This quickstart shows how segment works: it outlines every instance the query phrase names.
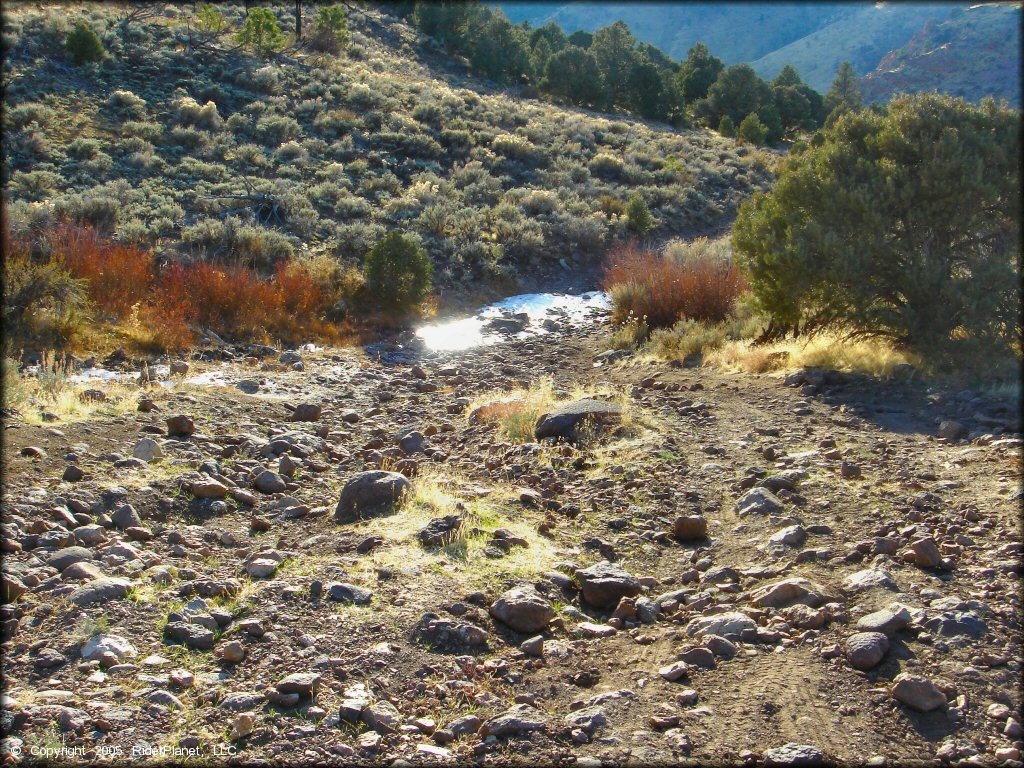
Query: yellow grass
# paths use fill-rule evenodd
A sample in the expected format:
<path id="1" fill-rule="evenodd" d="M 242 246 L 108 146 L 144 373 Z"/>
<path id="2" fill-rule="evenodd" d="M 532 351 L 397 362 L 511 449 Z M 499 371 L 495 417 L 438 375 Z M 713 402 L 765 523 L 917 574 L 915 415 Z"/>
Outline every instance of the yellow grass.
<path id="1" fill-rule="evenodd" d="M 362 523 L 360 532 L 368 535 L 376 533 L 384 537 L 384 545 L 373 552 L 372 561 L 365 563 L 370 572 L 381 566 L 397 568 L 417 567 L 431 570 L 481 586 L 500 576 L 511 575 L 529 578 L 549 568 L 556 558 L 552 543 L 537 533 L 535 526 L 541 514 L 525 515 L 522 509 L 510 509 L 512 491 L 497 493 L 482 499 L 464 500 L 457 498 L 464 480 L 446 475 L 429 474 L 415 479 L 413 492 L 405 500 L 396 513 L 387 517 Z M 449 543 L 440 547 L 426 547 L 419 541 L 418 534 L 432 519 L 460 513 L 465 518 L 461 528 Z M 515 546 L 502 558 L 488 558 L 483 552 L 494 531 L 500 528 L 508 529 L 514 536 L 527 540 L 528 547 Z"/>
<path id="2" fill-rule="evenodd" d="M 704 364 L 725 370 L 758 373 L 773 371 L 784 371 L 813 367 L 849 372 L 858 372 L 876 376 L 890 375 L 898 365 L 918 365 L 919 361 L 911 354 L 897 349 L 885 341 L 876 339 L 852 341 L 839 336 L 825 334 L 806 340 L 786 340 L 762 346 L 752 346 L 749 340 L 729 341 L 705 355 Z"/>

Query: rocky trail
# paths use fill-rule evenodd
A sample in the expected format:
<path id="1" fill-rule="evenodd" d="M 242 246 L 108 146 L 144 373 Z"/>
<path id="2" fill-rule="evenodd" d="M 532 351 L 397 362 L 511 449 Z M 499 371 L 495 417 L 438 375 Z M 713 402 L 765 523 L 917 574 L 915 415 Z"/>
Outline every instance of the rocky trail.
<path id="1" fill-rule="evenodd" d="M 594 313 L 540 324 L 535 335 L 513 336 L 535 320 L 505 313 L 492 328 L 503 339 L 457 352 L 431 352 L 409 335 L 365 349 L 205 348 L 167 373 L 174 386 L 149 385 L 136 413 L 38 426 L 7 419 L 3 458 L 3 752 L 28 763 L 63 753 L 84 762 L 200 759 L 298 764 L 484 763 L 565 765 L 704 763 L 803 765 L 834 761 L 880 765 L 915 761 L 1021 765 L 1020 425 L 1015 405 L 971 392 L 930 391 L 925 383 L 808 371 L 783 376 L 728 374 L 604 353 L 609 327 Z M 547 427 L 569 439 L 515 440 L 488 417 L 507 390 L 527 389 L 544 376 L 560 406 Z M 137 362 L 114 359 L 106 367 L 136 374 Z"/>

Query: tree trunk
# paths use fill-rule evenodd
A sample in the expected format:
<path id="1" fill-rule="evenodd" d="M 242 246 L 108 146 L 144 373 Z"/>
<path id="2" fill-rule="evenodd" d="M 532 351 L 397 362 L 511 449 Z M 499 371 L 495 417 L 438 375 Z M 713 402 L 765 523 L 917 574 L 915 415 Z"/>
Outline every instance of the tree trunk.
<path id="1" fill-rule="evenodd" d="M 295 0 L 295 33 L 297 42 L 301 42 L 302 38 L 302 0 Z"/>

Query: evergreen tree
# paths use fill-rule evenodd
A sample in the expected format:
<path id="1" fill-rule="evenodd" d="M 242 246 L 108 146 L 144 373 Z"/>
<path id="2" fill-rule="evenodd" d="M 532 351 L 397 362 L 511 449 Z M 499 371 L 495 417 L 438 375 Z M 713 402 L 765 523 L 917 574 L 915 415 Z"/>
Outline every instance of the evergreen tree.
<path id="1" fill-rule="evenodd" d="M 671 103 L 668 92 L 663 81 L 662 72 L 658 67 L 645 57 L 639 57 L 633 66 L 629 76 L 628 87 L 630 98 L 630 108 L 638 115 L 647 119 L 667 119 L 671 110 Z"/>
<path id="2" fill-rule="evenodd" d="M 698 116 L 704 119 L 711 125 L 717 125 L 723 116 L 728 115 L 737 125 L 751 112 L 757 113 L 774 101 L 770 86 L 758 76 L 749 65 L 741 64 L 732 66 L 722 71 L 708 91 L 707 97 L 695 104 L 695 111 Z"/>
<path id="3" fill-rule="evenodd" d="M 604 97 L 600 72 L 593 56 L 588 52 L 574 45 L 570 45 L 550 58 L 547 63 L 544 76 L 541 82 L 541 87 L 552 94 L 571 103 L 582 106 L 593 106 L 601 102 Z"/>
<path id="4" fill-rule="evenodd" d="M 771 335 L 837 328 L 854 334 L 885 337 L 935 359 L 963 345 L 999 350 L 1020 343 L 1020 114 L 987 100 L 978 106 L 947 96 L 920 94 L 894 99 L 887 113 L 864 110 L 841 114 L 803 150 L 789 155 L 773 188 L 742 205 L 733 234 L 734 251 L 747 272 L 758 304 L 772 318 Z"/>
<path id="5" fill-rule="evenodd" d="M 585 50 L 588 50 L 593 40 L 593 34 L 584 30 L 577 30 L 570 35 L 568 39 L 569 43 Z"/>
<path id="6" fill-rule="evenodd" d="M 241 45 L 254 51 L 257 55 L 266 57 L 271 53 L 284 47 L 285 39 L 280 30 L 276 15 L 269 9 L 259 7 L 250 9 L 242 27 L 237 36 L 237 40 Z"/>
<path id="7" fill-rule="evenodd" d="M 681 65 L 677 76 L 685 102 L 690 103 L 706 97 L 709 89 L 724 69 L 724 63 L 719 59 L 711 55 L 706 45 L 699 42 L 689 50 L 687 58 Z"/>
<path id="8" fill-rule="evenodd" d="M 479 30 L 473 33 L 473 47 L 470 57 L 471 66 L 478 72 L 498 82 L 508 84 L 522 83 L 531 71 L 530 59 L 525 37 L 525 32 L 520 28 L 513 26 L 503 12 L 499 10 L 490 12 L 489 17 Z"/>
<path id="9" fill-rule="evenodd" d="M 756 112 L 752 112 L 743 119 L 738 128 L 736 134 L 742 142 L 758 145 L 764 144 L 769 131 Z"/>
<path id="10" fill-rule="evenodd" d="M 857 81 L 856 75 L 850 62 L 844 61 L 838 68 L 837 75 L 824 99 L 824 107 L 826 114 L 830 115 L 839 109 L 839 113 L 861 109 L 863 105 L 863 99 Z"/>
<path id="11" fill-rule="evenodd" d="M 735 136 L 736 128 L 735 124 L 729 116 L 726 115 L 721 118 L 718 129 L 719 133 L 724 136 L 730 138 Z"/>
<path id="12" fill-rule="evenodd" d="M 597 63 L 602 76 L 607 96 L 607 107 L 612 108 L 619 106 L 628 106 L 629 100 L 630 81 L 636 61 L 635 40 L 626 23 L 621 20 L 596 31 L 590 49 Z"/>

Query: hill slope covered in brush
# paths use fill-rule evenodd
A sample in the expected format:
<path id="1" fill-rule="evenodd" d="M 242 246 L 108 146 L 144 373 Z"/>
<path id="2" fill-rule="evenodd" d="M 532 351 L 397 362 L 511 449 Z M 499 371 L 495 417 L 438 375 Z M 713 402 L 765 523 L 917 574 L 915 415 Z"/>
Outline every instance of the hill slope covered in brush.
<path id="1" fill-rule="evenodd" d="M 5 192 L 13 217 L 43 225 L 59 214 L 84 219 L 121 241 L 139 242 L 176 255 L 264 264 L 305 250 L 356 263 L 389 230 L 418 234 L 436 265 L 435 281 L 443 286 L 557 270 L 561 259 L 580 265 L 596 262 L 612 240 L 629 235 L 622 207 L 635 194 L 650 206 L 657 236 L 719 228 L 752 191 L 768 183 L 762 156 L 706 130 L 685 130 L 557 106 L 484 87 L 406 23 L 378 9 L 356 7 L 349 11 L 350 42 L 337 58 L 292 45 L 265 60 L 237 47 L 233 35 L 242 22 L 243 5 L 219 6 L 230 25 L 221 36 L 199 35 L 193 11 L 183 6 L 151 6 L 151 13 L 129 19 L 116 5 L 16 6 L 5 11 Z M 108 54 L 100 63 L 74 67 L 64 48 L 67 30 L 83 20 L 98 33 Z M 291 3 L 273 8 L 284 31 L 292 29 Z"/>

